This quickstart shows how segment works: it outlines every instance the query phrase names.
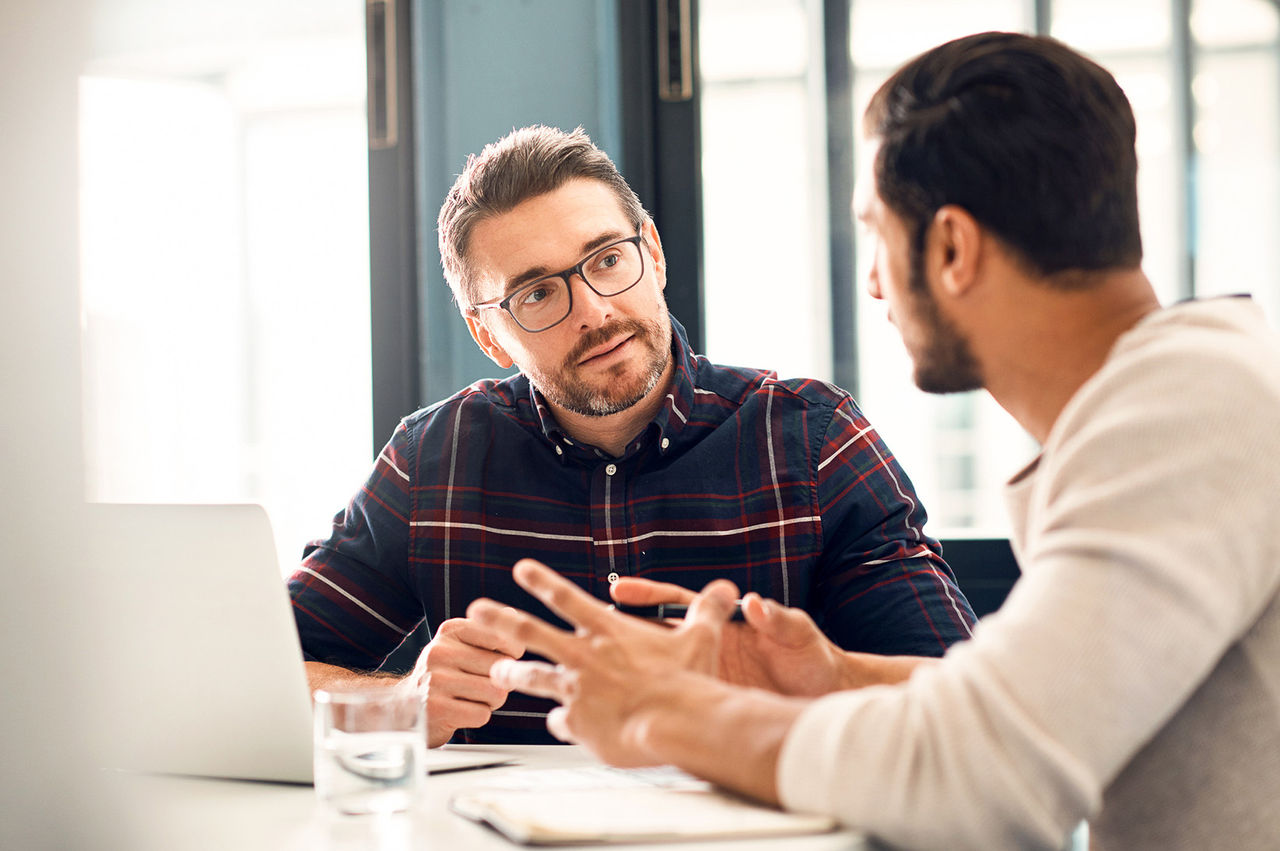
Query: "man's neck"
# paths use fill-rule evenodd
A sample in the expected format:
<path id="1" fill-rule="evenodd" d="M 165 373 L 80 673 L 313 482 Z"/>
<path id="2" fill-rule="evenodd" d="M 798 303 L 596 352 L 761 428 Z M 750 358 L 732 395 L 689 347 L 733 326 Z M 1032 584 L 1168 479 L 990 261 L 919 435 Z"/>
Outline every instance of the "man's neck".
<path id="1" fill-rule="evenodd" d="M 980 356 L 987 390 L 1042 445 L 1064 407 L 1082 386 L 1102 367 L 1119 337 L 1160 306 L 1147 278 L 1139 269 L 1108 272 L 1103 282 L 1074 291 L 1048 288 L 1043 282 L 1029 284 L 1021 292 L 1008 292 L 1014 301 L 990 313 L 999 318 L 977 336 L 988 342 Z"/>
<path id="2" fill-rule="evenodd" d="M 675 361 L 672 357 L 652 390 L 636 404 L 618 413 L 604 416 L 593 416 L 572 412 L 547 399 L 558 423 L 568 436 L 575 441 L 597 447 L 616 457 L 623 455 L 628 443 L 648 425 L 662 408 L 674 375 Z"/>

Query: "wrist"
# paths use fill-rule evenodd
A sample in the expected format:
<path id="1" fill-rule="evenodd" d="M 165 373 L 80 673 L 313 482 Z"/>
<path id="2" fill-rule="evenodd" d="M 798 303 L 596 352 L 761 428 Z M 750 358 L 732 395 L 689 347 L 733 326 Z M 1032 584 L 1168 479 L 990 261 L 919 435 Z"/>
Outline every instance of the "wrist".
<path id="1" fill-rule="evenodd" d="M 790 698 L 759 689 L 743 687 L 691 672 L 683 672 L 670 682 L 670 690 L 639 713 L 638 744 L 656 763 L 671 764 L 725 788 L 770 803 L 777 804 L 776 768 L 781 746 L 793 722 L 808 704 L 806 699 Z"/>

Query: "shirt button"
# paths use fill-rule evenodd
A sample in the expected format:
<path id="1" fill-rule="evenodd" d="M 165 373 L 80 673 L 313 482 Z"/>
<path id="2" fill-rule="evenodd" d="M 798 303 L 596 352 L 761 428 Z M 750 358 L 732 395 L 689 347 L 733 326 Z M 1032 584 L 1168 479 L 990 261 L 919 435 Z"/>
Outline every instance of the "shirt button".
<path id="1" fill-rule="evenodd" d="M 558 456 L 562 456 L 563 455 L 563 451 L 561 447 L 557 445 L 557 446 L 554 447 L 555 451 Z"/>
<path id="2" fill-rule="evenodd" d="M 617 468 L 615 464 L 610 463 L 606 466 L 605 471 L 608 476 L 612 476 L 617 473 Z"/>
<path id="3" fill-rule="evenodd" d="M 669 439 L 664 437 L 661 441 L 661 449 L 666 450 L 669 446 L 670 442 Z"/>
<path id="4" fill-rule="evenodd" d="M 615 572 L 610 572 L 607 577 L 608 581 L 611 585 L 615 583 L 620 579 L 619 574 Z"/>

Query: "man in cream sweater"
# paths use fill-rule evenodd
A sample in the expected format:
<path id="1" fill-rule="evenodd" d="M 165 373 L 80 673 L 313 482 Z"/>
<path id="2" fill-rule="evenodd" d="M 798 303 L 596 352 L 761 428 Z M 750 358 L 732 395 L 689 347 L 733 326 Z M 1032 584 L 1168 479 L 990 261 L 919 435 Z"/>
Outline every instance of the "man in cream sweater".
<path id="1" fill-rule="evenodd" d="M 1039 441 L 1043 450 L 1006 488 L 1022 576 L 1003 607 L 940 661 L 847 653 L 830 646 L 804 614 L 748 593 L 742 600 L 747 624 L 726 623 L 737 589 L 716 581 L 699 595 L 640 581 L 618 583 L 614 598 L 632 603 L 678 600 L 693 604 L 681 627 L 665 629 L 609 610 L 532 562 L 517 565 L 517 580 L 579 629 L 571 635 L 511 609 L 477 602 L 472 612 L 560 664 L 502 661 L 492 674 L 506 685 L 561 700 L 548 727 L 617 764 L 671 763 L 758 799 L 831 815 L 890 842 L 916 848 L 1057 848 L 1079 819 L 1089 819 L 1093 846 L 1102 849 L 1280 848 L 1280 545 L 1274 517 L 1280 506 L 1280 343 L 1248 298 L 1227 298 L 1161 307 L 1141 268 L 1133 113 L 1111 74 L 1058 42 L 1020 35 L 984 34 L 941 45 L 910 62 L 883 85 L 864 116 L 872 169 L 859 181 L 857 211 L 875 245 L 869 292 L 885 300 L 925 390 L 948 393 L 983 387 Z"/>

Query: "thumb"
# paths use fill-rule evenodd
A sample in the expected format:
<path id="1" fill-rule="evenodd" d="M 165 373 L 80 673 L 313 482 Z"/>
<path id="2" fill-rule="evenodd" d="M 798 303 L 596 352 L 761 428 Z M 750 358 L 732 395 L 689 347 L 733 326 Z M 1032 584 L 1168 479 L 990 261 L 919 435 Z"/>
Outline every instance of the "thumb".
<path id="1" fill-rule="evenodd" d="M 717 624 L 722 625 L 728 621 L 737 601 L 738 589 L 731 581 L 724 579 L 717 579 L 708 584 L 701 593 L 695 596 L 690 604 L 685 619 L 685 624 Z"/>
<path id="2" fill-rule="evenodd" d="M 777 644 L 792 647 L 803 645 L 821 637 L 821 632 L 810 616 L 803 610 L 783 606 L 775 601 L 765 599 L 753 591 L 743 597 L 742 607 L 745 619 L 750 626 Z"/>

